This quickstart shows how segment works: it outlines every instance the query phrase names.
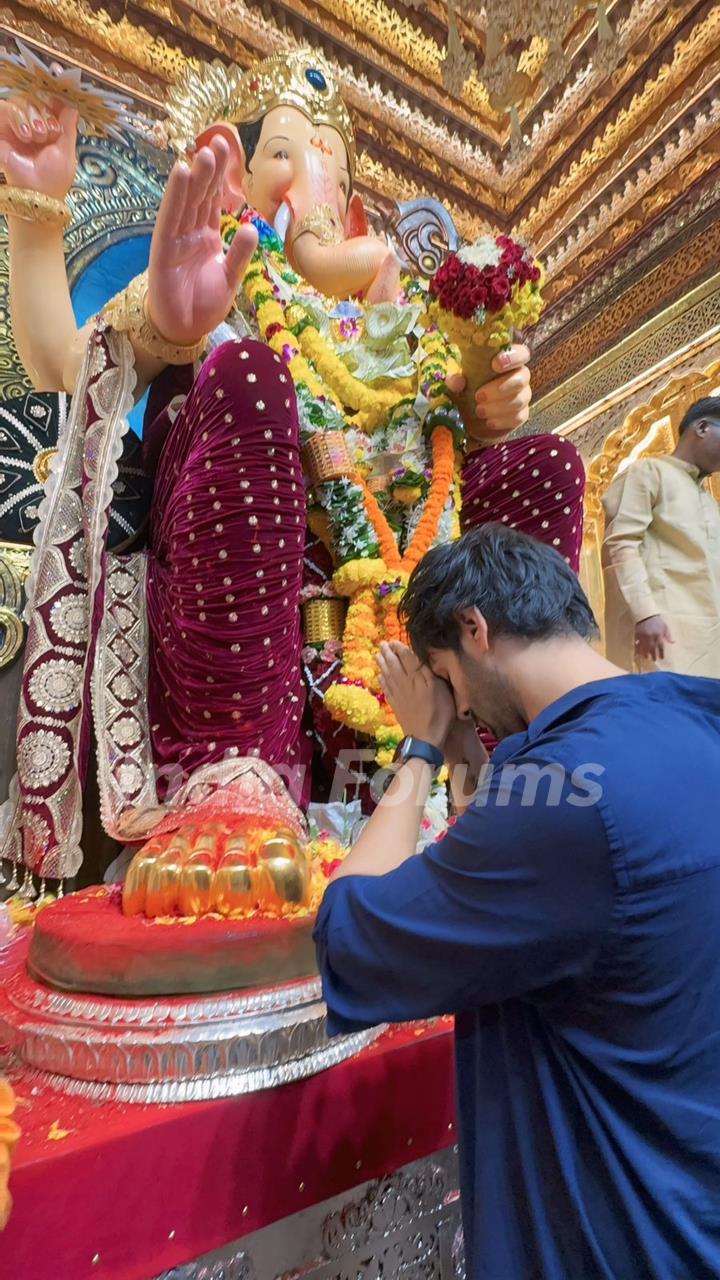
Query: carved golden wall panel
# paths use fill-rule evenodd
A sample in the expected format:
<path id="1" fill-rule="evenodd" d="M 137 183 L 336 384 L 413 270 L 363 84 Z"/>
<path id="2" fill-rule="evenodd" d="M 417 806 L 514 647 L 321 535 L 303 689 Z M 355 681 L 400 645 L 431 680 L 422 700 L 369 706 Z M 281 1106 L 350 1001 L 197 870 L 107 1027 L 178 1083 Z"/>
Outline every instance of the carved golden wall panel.
<path id="1" fill-rule="evenodd" d="M 367 0 L 359 0 L 352 36 L 352 48 L 367 60 L 370 66 L 378 68 L 396 79 L 401 79 L 408 90 L 445 112 L 448 105 L 448 94 L 439 83 L 435 85 L 433 74 L 412 73 L 415 69 L 413 60 L 408 63 L 388 57 L 387 49 L 394 49 L 393 42 L 383 45 L 383 52 L 366 38 L 362 6 Z M 278 30 L 255 9 L 250 10 L 243 0 L 229 0 L 222 13 L 222 26 L 236 34 L 247 25 L 253 32 L 253 44 L 264 53 L 267 45 L 277 48 Z M 456 98 L 453 102 L 453 113 L 470 128 L 484 132 L 489 139 L 502 143 L 508 131 L 502 119 L 490 110 L 484 88 L 475 80 L 477 88 L 473 94 L 471 107 Z M 217 0 L 188 0 L 192 8 L 207 19 L 211 29 L 217 29 L 220 6 Z M 324 18 L 319 28 L 341 44 L 348 43 L 346 31 Z M 292 12 L 311 21 L 311 10 L 304 0 L 297 0 L 292 7 Z M 290 47 L 300 43 L 290 32 L 282 31 L 282 44 Z M 340 80 L 344 84 L 346 68 L 329 54 L 339 72 Z M 147 9 L 152 6 L 154 0 L 142 0 L 142 6 Z M 316 41 L 319 24 L 313 23 Z"/>
<path id="2" fill-rule="evenodd" d="M 383 0 L 352 0 L 352 6 L 345 0 L 320 0 L 310 5 L 303 0 L 294 0 L 290 7 L 294 13 L 320 15 L 324 26 L 328 16 L 337 19 L 352 32 L 353 47 L 364 51 L 365 41 L 358 43 L 358 32 L 367 37 L 372 59 L 378 65 L 385 65 L 388 53 L 392 55 L 392 64 L 399 62 L 405 71 L 411 69 L 430 82 L 447 101 L 447 95 L 442 86 L 442 65 L 445 49 L 419 26 Z M 499 123 L 502 118 L 490 108 L 487 90 L 473 71 L 459 99 L 478 120 Z M 234 0 L 211 0 L 212 7 L 224 18 L 226 10 L 234 4 Z M 190 0 L 196 4 L 203 0 Z"/>
<path id="3" fill-rule="evenodd" d="M 686 161 L 673 163 L 669 157 L 665 165 L 666 175 L 648 196 L 630 188 L 603 220 L 610 230 L 603 232 L 601 222 L 578 238 L 567 258 L 570 265 L 556 277 L 555 268 L 547 273 L 550 281 L 546 293 L 547 303 L 555 303 L 581 279 L 586 278 L 593 269 L 607 260 L 608 256 L 638 236 L 658 215 L 679 199 L 707 174 L 716 169 L 720 155 L 720 131 Z M 593 243 L 597 235 L 601 242 L 591 251 L 579 254 L 584 245 Z M 630 211 L 620 222 L 623 204 L 631 205 Z"/>
<path id="4" fill-rule="evenodd" d="M 653 255 L 675 251 L 680 242 L 685 243 L 701 232 L 709 217 L 720 203 L 720 171 L 713 175 L 680 198 L 666 216 L 650 226 L 645 224 L 640 235 L 618 255 L 608 261 L 590 281 L 586 280 L 568 297 L 565 290 L 580 280 L 579 274 L 563 273 L 559 278 L 563 283 L 563 297 L 545 312 L 534 333 L 535 350 L 539 350 L 553 340 L 554 335 L 593 308 L 612 290 L 615 295 L 623 280 L 631 284 Z M 571 269 L 577 273 L 577 263 Z"/>
<path id="5" fill-rule="evenodd" d="M 448 185 L 459 190 L 469 202 L 481 202 L 491 207 L 496 201 L 496 195 L 481 182 L 468 179 L 467 175 L 452 165 L 447 158 L 443 160 L 421 147 L 414 141 L 383 124 L 370 123 L 366 117 L 361 123 L 362 134 L 370 136 L 377 145 L 385 150 L 391 150 L 409 163 L 421 168 L 447 190 Z"/>
<path id="6" fill-rule="evenodd" d="M 131 22 L 126 15 L 115 22 L 103 7 L 94 8 L 87 0 L 23 0 L 24 8 L 35 12 L 51 23 L 60 25 L 63 29 L 82 40 L 94 44 L 155 77 L 163 83 L 178 79 L 188 61 L 179 49 L 167 43 L 162 37 L 154 36 Z"/>
<path id="7" fill-rule="evenodd" d="M 579 159 L 571 161 L 563 175 L 519 221 L 518 228 L 525 235 L 538 240 L 540 232 L 555 210 L 567 202 L 568 187 L 576 187 L 588 178 L 599 165 L 620 151 L 634 132 L 654 112 L 662 108 L 670 94 L 680 90 L 688 83 L 692 85 L 694 75 L 707 59 L 715 55 L 720 44 L 720 6 L 715 5 L 702 23 L 695 28 L 686 40 L 679 41 L 673 50 L 671 63 L 663 65 L 654 80 L 647 83 L 641 92 L 636 94 L 628 108 L 622 108 L 615 119 L 607 123 L 602 134 L 594 139 L 590 147 Z M 717 78 L 720 69 L 715 61 L 712 78 Z"/>
<path id="8" fill-rule="evenodd" d="M 579 197 L 568 201 L 563 216 L 547 229 L 540 243 L 544 246 L 544 257 L 550 274 L 555 274 L 565 263 L 578 238 L 578 228 L 593 229 L 600 223 L 604 229 L 613 217 L 627 209 L 630 201 L 647 192 L 657 182 L 661 182 L 695 147 L 710 143 L 720 126 L 720 100 L 714 88 L 702 83 L 699 87 L 704 96 L 697 101 L 698 89 L 688 90 L 689 103 L 684 114 L 680 114 L 676 106 L 671 106 L 649 125 L 636 146 L 616 158 Z"/>
<path id="9" fill-rule="evenodd" d="M 363 53 L 376 65 L 383 67 L 387 50 L 400 50 L 399 65 L 394 68 L 396 74 L 415 92 L 427 97 L 427 85 L 413 83 L 407 76 L 407 67 L 414 68 L 433 83 L 438 93 L 432 100 L 445 107 L 449 96 L 440 86 L 439 64 L 443 49 L 408 19 L 401 16 L 382 0 L 317 0 L 309 4 L 302 0 L 284 1 L 280 7 L 314 22 L 315 27 L 334 35 L 343 43 L 348 44 L 348 28 L 353 49 Z M 677 23 L 679 14 L 690 6 L 679 4 L 664 7 L 655 0 L 645 0 L 632 6 L 630 16 L 623 28 L 629 43 L 644 32 L 654 17 L 648 45 L 641 58 L 631 57 L 627 75 L 622 74 L 622 83 L 634 74 L 641 60 L 661 42 Z M 469 84 L 470 91 L 477 83 L 480 102 L 468 102 L 467 91 L 462 99 L 453 98 L 451 110 L 474 129 L 485 129 L 495 141 L 507 141 L 507 124 L 488 107 L 486 90 L 473 75 Z M 258 18 L 255 13 L 248 23 L 247 7 L 236 0 L 191 0 L 193 7 L 213 21 L 219 19 L 223 25 L 240 31 L 240 25 L 247 26 L 242 36 L 252 33 L 258 41 Z M 537 41 L 520 59 L 520 67 L 536 78 L 544 60 L 545 48 L 542 41 Z M 578 89 L 585 98 L 594 96 L 602 73 L 589 79 L 587 75 L 578 76 Z M 527 152 L 529 161 L 545 150 L 548 139 L 532 136 Z M 166 14 L 169 6 L 161 0 L 141 0 L 145 9 Z M 342 25 L 335 30 L 327 21 L 318 22 L 315 16 L 318 8 L 338 19 Z M 273 25 L 261 19 L 260 24 L 264 48 Z M 567 123 L 577 121 L 577 102 L 568 112 Z M 543 85 L 533 86 L 533 96 L 543 94 Z M 366 47 L 362 40 L 369 35 L 373 48 Z M 511 180 L 514 184 L 518 176 L 513 166 Z M 472 109 L 463 113 L 462 102 Z"/>
<path id="10" fill-rule="evenodd" d="M 251 30 L 256 44 L 260 43 L 263 51 L 277 47 L 277 35 L 272 43 L 267 42 L 272 26 L 255 15 L 250 19 L 245 5 L 238 0 L 222 5 L 216 0 L 193 0 L 194 8 L 213 19 L 222 11 L 222 23 L 246 39 Z M 499 189 L 504 187 L 510 195 L 499 202 L 504 207 L 515 207 L 524 194 L 524 188 L 518 185 L 517 175 L 512 169 L 505 173 L 503 168 L 496 167 Z M 660 41 L 678 20 L 677 15 L 688 6 L 677 5 L 671 7 L 653 28 L 653 44 Z M 443 108 L 447 106 L 447 95 L 441 91 L 435 96 L 428 93 L 427 86 L 409 85 L 407 86 Z M 352 82 L 353 78 L 347 67 L 339 66 L 340 78 L 348 87 L 348 100 L 355 106 Z M 163 0 L 143 0 L 145 8 L 163 12 L 168 20 L 171 6 Z M 588 108 L 588 116 L 578 124 L 578 130 L 585 127 L 603 104 L 593 101 Z M 648 53 L 644 52 L 642 57 L 630 57 L 629 76 L 633 75 L 637 64 L 646 59 Z M 353 20 L 359 31 L 364 30 L 363 14 L 353 8 Z M 368 57 L 372 52 L 362 47 L 362 37 L 355 34 L 354 46 Z M 465 121 L 476 129 L 482 124 L 480 117 L 464 116 Z M 567 150 L 573 138 L 563 138 L 559 144 L 558 154 Z M 392 121 L 397 104 L 393 104 L 390 112 L 384 112 L 387 123 Z M 549 158 L 544 147 L 540 152 L 543 166 L 547 167 Z M 283 31 L 283 39 L 292 44 L 297 42 L 287 33 Z M 507 130 L 502 130 L 495 135 L 499 140 L 507 137 Z M 211 24 L 203 33 L 207 36 L 212 36 L 214 28 Z M 537 176 L 532 174 L 527 180 L 527 190 Z M 294 13 L 303 11 L 295 2 L 291 7 Z M 340 0 L 332 0 L 332 4 L 342 11 Z M 540 145 L 533 139 L 529 151 Z M 259 27 L 265 38 L 258 43 Z M 443 158 L 447 149 L 441 145 L 440 154 Z M 458 115 L 457 104 L 453 101 L 453 112 Z M 486 171 L 485 180 L 490 181 L 490 176 Z M 383 13 L 390 12 L 383 4 Z M 362 93 L 366 93 L 366 86 L 361 86 Z M 405 117 L 403 127 L 409 122 Z M 643 91 L 643 97 L 647 91 L 647 86 Z"/>
<path id="11" fill-rule="evenodd" d="M 557 111 L 548 111 L 543 118 L 543 125 L 537 132 L 528 148 L 518 149 L 516 155 L 509 156 L 502 167 L 506 189 L 514 191 L 511 208 L 516 211 L 537 184 L 538 177 L 564 158 L 568 161 L 579 138 L 592 128 L 597 130 L 604 128 L 606 117 L 613 118 L 614 106 L 623 90 L 635 86 L 634 98 L 639 101 L 653 83 L 653 73 L 646 69 L 657 51 L 678 24 L 680 10 L 687 10 L 690 5 L 660 6 L 653 4 L 648 6 L 655 15 L 649 32 L 645 33 L 639 23 L 640 50 L 630 49 L 618 68 L 609 77 L 604 71 L 590 77 L 580 71 L 576 83 L 566 89 Z M 594 85 L 594 92 L 587 91 L 590 84 Z"/>
<path id="12" fill-rule="evenodd" d="M 643 319 L 659 310 L 680 295 L 692 282 L 710 275 L 720 261 L 720 222 L 715 222 L 709 229 L 667 259 L 615 301 L 610 303 L 592 320 L 574 330 L 566 341 L 545 355 L 541 354 L 532 371 L 536 397 L 542 395 L 543 391 L 564 381 L 615 340 L 639 325 Z"/>
<path id="13" fill-rule="evenodd" d="M 35 47 L 44 55 L 51 53 L 69 63 L 77 63 L 100 80 L 122 88 L 138 102 L 160 113 L 162 106 L 162 93 L 157 80 L 146 75 L 138 73 L 136 69 L 130 70 L 109 59 L 104 48 L 97 52 L 87 46 L 83 46 L 80 60 L 78 41 L 71 36 L 64 36 L 33 16 L 28 16 L 17 4 L 12 8 L 6 6 L 0 8 L 0 44 L 11 40 L 18 36 Z"/>
<path id="14" fill-rule="evenodd" d="M 528 144 L 505 157 L 502 170 L 506 188 L 514 190 L 516 203 L 523 199 L 535 181 L 537 169 L 547 169 L 573 144 L 594 116 L 598 117 L 605 109 L 609 102 L 637 76 L 645 59 L 651 58 L 678 24 L 678 18 L 693 8 L 691 2 L 668 5 L 659 0 L 641 0 L 632 4 L 621 28 L 624 42 L 629 52 L 610 78 L 603 68 L 593 67 L 588 74 L 587 66 L 573 67 L 572 74 L 560 89 L 548 95 L 551 103 L 544 107 L 539 120 L 532 120 L 532 131 Z M 523 129 L 528 127 L 533 111 L 522 117 Z M 642 40 L 643 52 L 633 51 L 634 42 Z"/>
<path id="15" fill-rule="evenodd" d="M 490 222 L 479 213 L 472 213 L 447 198 L 446 192 L 441 185 L 433 182 L 426 182 L 421 186 L 410 178 L 390 170 L 380 161 L 365 151 L 359 155 L 356 172 L 358 182 L 370 190 L 378 191 L 392 199 L 403 200 L 415 199 L 422 194 L 429 194 L 440 200 L 448 209 L 461 235 L 467 239 L 473 239 L 490 229 Z"/>
<path id="16" fill-rule="evenodd" d="M 502 178 L 497 166 L 477 145 L 412 108 L 406 99 L 399 99 L 384 86 L 346 71 L 344 76 L 346 100 L 355 117 L 359 129 L 374 136 L 390 131 L 402 138 L 408 146 L 419 148 L 442 164 L 442 158 L 457 169 L 465 183 L 484 184 L 500 208 Z"/>
<path id="17" fill-rule="evenodd" d="M 720 274 L 686 291 L 662 311 L 626 333 L 610 348 L 551 390 L 540 394 L 533 403 L 530 424 L 522 433 L 550 431 L 570 435 L 587 463 L 593 458 L 607 435 L 619 425 L 630 410 L 644 403 L 673 377 L 698 371 L 720 355 Z"/>

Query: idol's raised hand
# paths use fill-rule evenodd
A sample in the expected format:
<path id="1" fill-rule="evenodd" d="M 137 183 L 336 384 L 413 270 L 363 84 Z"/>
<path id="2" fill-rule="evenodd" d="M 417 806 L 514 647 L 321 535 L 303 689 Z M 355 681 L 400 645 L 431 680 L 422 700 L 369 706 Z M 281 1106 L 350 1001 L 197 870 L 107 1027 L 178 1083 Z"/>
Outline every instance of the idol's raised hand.
<path id="1" fill-rule="evenodd" d="M 172 170 L 158 213 L 151 245 L 148 281 L 148 316 L 161 335 L 169 341 L 184 346 L 198 342 L 226 318 L 231 309 L 238 287 L 257 244 L 257 234 L 252 225 L 243 225 L 238 229 L 229 251 L 225 255 L 220 234 L 221 211 L 240 196 L 238 177 L 244 166 L 241 146 L 235 131 L 225 127 L 205 134 L 190 163 L 178 162 Z"/>
<path id="2" fill-rule="evenodd" d="M 72 186 L 76 169 L 77 111 L 58 100 L 49 103 L 19 94 L 0 102 L 0 168 L 10 186 L 38 192 L 63 201 Z"/>

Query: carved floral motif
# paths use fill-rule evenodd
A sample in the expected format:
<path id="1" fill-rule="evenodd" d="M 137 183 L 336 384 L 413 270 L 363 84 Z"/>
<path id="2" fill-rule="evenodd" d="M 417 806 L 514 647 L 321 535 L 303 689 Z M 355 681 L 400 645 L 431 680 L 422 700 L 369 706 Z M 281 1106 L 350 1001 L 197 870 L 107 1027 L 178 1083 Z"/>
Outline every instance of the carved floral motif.
<path id="1" fill-rule="evenodd" d="M 646 275 L 616 301 L 605 306 L 597 317 L 574 329 L 566 343 L 542 356 L 534 366 L 533 379 L 536 395 L 560 383 L 587 364 L 592 357 L 623 335 L 629 333 L 664 304 L 680 296 L 692 281 L 700 279 L 715 268 L 720 260 L 720 223 L 715 222 L 700 236 Z"/>

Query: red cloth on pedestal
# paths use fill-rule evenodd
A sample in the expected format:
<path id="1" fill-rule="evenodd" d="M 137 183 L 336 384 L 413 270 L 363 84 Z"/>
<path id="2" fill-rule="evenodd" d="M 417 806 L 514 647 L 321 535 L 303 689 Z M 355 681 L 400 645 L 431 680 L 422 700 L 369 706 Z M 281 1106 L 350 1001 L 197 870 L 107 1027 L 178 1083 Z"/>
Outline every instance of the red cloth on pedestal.
<path id="1" fill-rule="evenodd" d="M 52 1090 L 37 1072 L 17 1068 L 6 1071 L 17 1094 L 16 1118 L 23 1132 L 14 1154 L 10 1185 L 15 1204 L 8 1226 L 0 1237 L 0 1275 L 25 1280 L 145 1280 L 275 1222 L 455 1143 L 455 1116 L 452 1020 L 444 1019 L 434 1024 L 393 1028 L 361 1055 L 307 1080 L 239 1098 L 163 1107 L 110 1102 L 95 1103 Z M 0 954 L 0 1013 L 9 974 L 18 962 L 15 946 Z"/>
<path id="2" fill-rule="evenodd" d="M 90 1103 L 52 1091 L 29 1072 L 13 1073 L 12 1082 L 20 1098 L 17 1114 L 23 1133 L 15 1155 L 11 1184 L 15 1207 L 0 1244 L 4 1275 L 36 1280 L 144 1280 L 274 1222 L 452 1144 L 455 1139 L 452 1035 L 448 1021 L 432 1027 L 395 1029 L 360 1056 L 308 1080 L 248 1097 L 169 1107 Z M 61 1139 L 49 1138 L 54 1123 Z"/>

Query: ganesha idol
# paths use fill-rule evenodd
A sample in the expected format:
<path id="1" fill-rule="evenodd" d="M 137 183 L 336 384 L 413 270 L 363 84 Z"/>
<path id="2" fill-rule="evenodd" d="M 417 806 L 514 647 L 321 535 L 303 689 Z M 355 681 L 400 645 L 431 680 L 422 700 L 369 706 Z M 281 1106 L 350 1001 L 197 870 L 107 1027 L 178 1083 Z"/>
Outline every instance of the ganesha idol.
<path id="1" fill-rule="evenodd" d="M 507 438 L 528 419 L 528 352 L 507 334 L 475 403 L 457 337 L 444 326 L 443 292 L 402 270 L 392 246 L 371 232 L 355 182 L 356 142 L 332 67 L 312 50 L 274 56 L 246 71 L 217 64 L 192 70 L 169 92 L 166 140 L 177 152 L 154 228 L 148 270 L 78 333 L 62 257 L 78 115 L 92 111 L 70 74 L 36 65 L 0 105 L 0 206 L 9 222 L 13 329 L 17 347 L 37 389 L 72 391 L 72 411 L 47 488 L 29 587 L 29 631 L 18 723 L 18 768 L 2 855 L 53 881 L 75 876 L 81 861 L 81 798 L 91 739 L 96 739 L 103 824 L 112 837 L 138 848 L 125 887 L 126 917 L 291 917 L 311 910 L 320 880 L 303 818 L 311 801 L 325 799 L 337 757 L 360 749 L 384 766 L 402 735 L 380 692 L 375 654 L 380 640 L 401 636 L 397 605 L 409 574 L 429 547 L 481 522 L 499 520 L 551 543 L 577 568 L 582 528 L 583 470 L 573 447 L 558 437 Z M 105 548 L 108 512 L 129 410 L 150 387 L 142 447 L 154 484 L 148 545 L 140 554 L 110 557 Z M 270 810 L 248 822 L 238 798 L 253 762 L 274 769 Z M 511 241 L 490 243 L 488 262 L 498 263 Z M 279 776 L 292 816 L 275 812 Z M 520 248 L 509 276 L 529 260 Z M 464 260 L 482 262 L 476 246 Z"/>

